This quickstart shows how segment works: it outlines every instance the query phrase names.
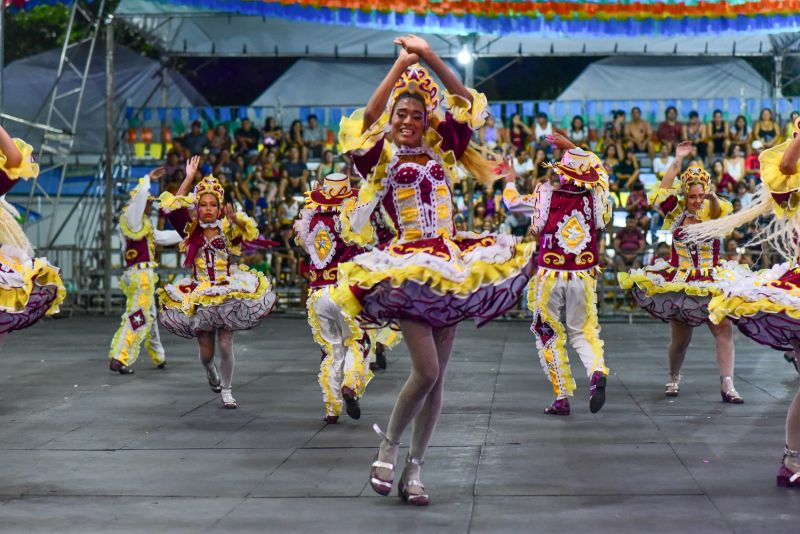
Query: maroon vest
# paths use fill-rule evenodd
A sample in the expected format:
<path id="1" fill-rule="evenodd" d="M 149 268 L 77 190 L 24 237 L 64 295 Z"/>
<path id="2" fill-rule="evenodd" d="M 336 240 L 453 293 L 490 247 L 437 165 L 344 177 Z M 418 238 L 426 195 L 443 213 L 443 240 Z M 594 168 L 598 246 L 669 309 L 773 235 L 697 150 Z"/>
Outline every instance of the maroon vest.
<path id="1" fill-rule="evenodd" d="M 539 248 L 538 265 L 543 268 L 567 271 L 576 271 L 587 270 L 598 265 L 598 232 L 596 228 L 594 199 L 591 191 L 567 185 L 552 192 L 548 217 L 539 236 Z"/>

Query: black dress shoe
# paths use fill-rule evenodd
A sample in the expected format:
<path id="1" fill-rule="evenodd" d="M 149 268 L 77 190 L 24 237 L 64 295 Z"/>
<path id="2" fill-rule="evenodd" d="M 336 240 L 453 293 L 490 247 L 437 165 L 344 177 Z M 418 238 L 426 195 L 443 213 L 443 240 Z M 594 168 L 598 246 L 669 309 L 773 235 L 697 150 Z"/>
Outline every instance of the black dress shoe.
<path id="1" fill-rule="evenodd" d="M 376 359 L 375 363 L 380 370 L 385 370 L 387 367 L 387 361 L 385 351 L 381 345 L 376 352 Z"/>
<path id="2" fill-rule="evenodd" d="M 166 365 L 166 362 L 162 362 L 156 366 L 158 370 L 159 369 L 165 369 Z"/>
<path id="3" fill-rule="evenodd" d="M 358 399 L 355 394 L 351 389 L 347 387 L 342 387 L 342 395 L 345 402 L 345 406 L 347 414 L 353 419 L 356 420 L 360 418 L 361 413 Z"/>
<path id="4" fill-rule="evenodd" d="M 124 364 L 118 360 L 114 359 L 110 360 L 109 368 L 112 372 L 116 372 L 120 374 L 125 375 L 134 374 L 134 370 Z"/>

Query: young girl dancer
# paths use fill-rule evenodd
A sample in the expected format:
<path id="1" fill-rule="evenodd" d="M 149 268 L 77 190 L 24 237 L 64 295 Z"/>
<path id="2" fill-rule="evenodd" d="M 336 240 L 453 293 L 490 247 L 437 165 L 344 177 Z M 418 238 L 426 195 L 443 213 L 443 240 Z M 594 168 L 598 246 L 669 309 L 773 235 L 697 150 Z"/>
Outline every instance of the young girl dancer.
<path id="1" fill-rule="evenodd" d="M 23 232 L 15 217 L 19 216 L 15 209 L 3 198 L 21 179 L 35 178 L 39 172 L 38 164 L 33 163 L 32 146 L 19 139 L 12 139 L 4 129 L 0 126 L 0 347 L 9 332 L 23 329 L 33 324 L 45 315 L 56 314 L 67 293 L 57 270 L 44 258 L 35 258 L 32 246 Z"/>
<path id="2" fill-rule="evenodd" d="M 233 339 L 235 331 L 253 328 L 269 314 L 275 303 L 276 297 L 267 278 L 261 273 L 233 263 L 232 256 L 239 255 L 243 241 L 258 242 L 258 230 L 254 220 L 224 202 L 224 190 L 216 178 L 210 175 L 202 179 L 194 188 L 193 194 L 187 195 L 195 177 L 199 163 L 199 157 L 195 156 L 186 164 L 186 177 L 175 195 L 165 191 L 160 198 L 161 210 L 165 212 L 172 225 L 184 239 L 180 246 L 186 255 L 184 266 L 192 268 L 192 277 L 180 279 L 158 290 L 161 307 L 159 322 L 172 333 L 187 338 L 197 337 L 199 345 L 199 358 L 206 370 L 208 382 L 213 391 L 221 393 L 221 399 L 225 408 L 236 408 L 237 404 L 231 392 L 234 364 Z M 215 341 L 219 343 L 221 378 L 214 363 Z"/>
<path id="3" fill-rule="evenodd" d="M 395 238 L 339 266 L 339 284 L 332 297 L 348 314 L 373 327 L 398 324 L 411 354 L 411 373 L 396 401 L 386 433 L 375 427 L 383 439 L 369 478 L 373 490 L 385 496 L 391 491 L 400 438 L 408 425 L 414 421 L 410 450 L 397 489 L 404 502 L 424 506 L 430 501 L 420 480 L 420 467 L 441 409 L 445 369 L 451 355 L 457 323 L 471 316 L 481 325 L 515 305 L 532 272 L 532 245 L 517 245 L 511 236 L 455 233 L 451 186 L 459 163 L 482 183 L 491 184 L 497 164 L 486 160 L 469 144 L 473 133 L 485 123 L 486 97 L 464 86 L 423 39 L 412 35 L 395 40 L 401 48 L 399 57 L 366 106 L 341 122 L 340 141 L 364 180 L 357 199 L 346 200 L 341 215 L 343 237 L 364 246 L 376 241 L 371 217 L 374 210 L 382 210 L 394 228 Z M 417 61 L 423 60 L 445 84 L 446 112 L 436 112 L 440 102 L 439 87 Z"/>
<path id="4" fill-rule="evenodd" d="M 717 362 L 720 372 L 722 402 L 740 404 L 744 401 L 733 386 L 734 364 L 734 351 L 731 322 L 726 320 L 716 324 L 709 321 L 708 304 L 712 297 L 720 293 L 722 280 L 732 275 L 731 271 L 746 269 L 735 262 L 721 262 L 719 256 L 720 241 L 714 238 L 695 244 L 686 243 L 685 227 L 701 222 L 719 218 L 732 212 L 731 204 L 717 197 L 711 188 L 709 173 L 699 167 L 691 166 L 681 175 L 679 187 L 672 186 L 680 170 L 682 160 L 691 153 L 692 143 L 687 141 L 677 146 L 675 159 L 666 172 L 658 188 L 652 194 L 650 203 L 664 214 L 664 229 L 673 231 L 671 261 L 658 260 L 651 266 L 618 274 L 621 288 L 631 289 L 635 302 L 654 317 L 670 323 L 672 337 L 668 352 L 669 362 L 669 378 L 665 390 L 666 396 L 678 396 L 680 384 L 680 372 L 695 327 L 707 324 L 715 338 Z"/>
<path id="5" fill-rule="evenodd" d="M 748 208 L 728 217 L 694 226 L 687 231 L 688 239 L 701 242 L 728 233 L 737 227 L 774 212 L 774 217 L 753 237 L 752 244 L 767 243 L 787 261 L 757 273 L 742 273 L 723 286 L 724 293 L 713 298 L 709 305 L 712 322 L 719 323 L 732 319 L 741 332 L 757 342 L 782 351 L 788 351 L 788 356 L 800 357 L 800 164 L 800 119 L 794 123 L 792 138 L 760 154 L 762 185 L 753 204 Z M 786 422 L 786 439 L 783 460 L 778 468 L 777 485 L 787 487 L 800 487 L 800 390 L 789 407 Z"/>

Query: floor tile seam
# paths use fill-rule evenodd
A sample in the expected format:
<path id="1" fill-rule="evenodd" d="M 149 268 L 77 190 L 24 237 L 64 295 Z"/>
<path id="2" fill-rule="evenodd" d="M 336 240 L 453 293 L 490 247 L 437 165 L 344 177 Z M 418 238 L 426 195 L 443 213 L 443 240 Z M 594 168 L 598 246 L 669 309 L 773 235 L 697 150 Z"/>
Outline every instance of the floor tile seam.
<path id="1" fill-rule="evenodd" d="M 590 492 L 580 493 L 494 493 L 478 494 L 474 496 L 474 499 L 500 498 L 528 498 L 533 497 L 537 498 L 542 497 L 574 498 L 595 497 L 607 497 L 611 498 L 628 497 L 645 497 L 649 498 L 676 497 L 690 497 L 705 496 L 705 492 L 699 491 L 697 492 L 650 492 L 644 493 L 612 492 L 594 493 Z"/>
<path id="2" fill-rule="evenodd" d="M 225 436 L 215 443 L 214 448 L 216 448 L 222 443 L 226 440 L 232 437 L 239 432 L 248 425 L 259 417 L 258 415 L 251 415 L 249 419 L 244 422 L 234 429 L 227 432 Z"/>
<path id="3" fill-rule="evenodd" d="M 180 419 L 186 416 L 207 405 L 212 402 L 218 398 L 216 395 L 207 401 L 196 406 L 190 410 L 179 415 L 178 418 Z M 240 384 L 238 387 L 242 388 L 269 375 L 271 373 L 262 373 L 257 376 Z"/>

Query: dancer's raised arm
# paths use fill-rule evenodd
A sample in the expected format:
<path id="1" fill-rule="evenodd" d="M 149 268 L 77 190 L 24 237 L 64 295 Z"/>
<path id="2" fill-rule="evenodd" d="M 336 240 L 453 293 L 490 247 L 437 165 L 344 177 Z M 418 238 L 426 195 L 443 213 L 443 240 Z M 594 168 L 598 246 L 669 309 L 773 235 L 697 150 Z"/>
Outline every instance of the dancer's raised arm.
<path id="1" fill-rule="evenodd" d="M 669 189 L 672 185 L 675 179 L 680 173 L 683 159 L 691 153 L 692 143 L 689 141 L 682 141 L 676 148 L 676 152 L 674 160 L 665 173 L 659 186 L 664 189 Z"/>
<path id="2" fill-rule="evenodd" d="M 6 159 L 5 166 L 8 168 L 14 168 L 19 167 L 22 163 L 22 154 L 19 149 L 5 129 L 0 126 L 0 153 L 4 154 Z"/>
<path id="3" fill-rule="evenodd" d="M 371 97 L 364 111 L 363 127 L 362 131 L 366 131 L 381 115 L 384 111 L 395 84 L 409 66 L 419 61 L 419 55 L 408 52 L 405 48 L 401 48 L 398 57 L 387 74 Z"/>
<path id="4" fill-rule="evenodd" d="M 782 174 L 789 176 L 796 174 L 798 171 L 798 160 L 800 160 L 800 136 L 798 136 L 793 138 L 793 139 L 783 156 L 780 163 L 780 170 Z"/>
<path id="5" fill-rule="evenodd" d="M 186 176 L 176 192 L 175 196 L 186 196 L 191 189 L 199 166 L 200 160 L 200 156 L 193 156 L 186 162 Z"/>
<path id="6" fill-rule="evenodd" d="M 408 52 L 419 57 L 432 69 L 442 82 L 449 93 L 463 97 L 471 103 L 473 98 L 466 87 L 457 76 L 442 60 L 431 48 L 427 41 L 420 37 L 410 34 L 411 35 L 397 38 L 394 42 L 402 47 Z"/>

